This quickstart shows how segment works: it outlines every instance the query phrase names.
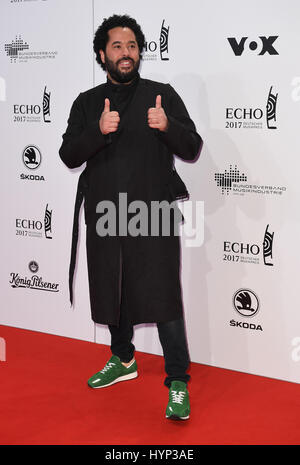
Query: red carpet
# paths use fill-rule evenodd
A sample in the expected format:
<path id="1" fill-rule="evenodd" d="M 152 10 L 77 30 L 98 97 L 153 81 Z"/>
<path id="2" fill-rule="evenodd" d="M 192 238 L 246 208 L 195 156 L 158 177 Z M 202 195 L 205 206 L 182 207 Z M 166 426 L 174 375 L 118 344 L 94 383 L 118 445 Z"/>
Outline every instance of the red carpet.
<path id="1" fill-rule="evenodd" d="M 282 444 L 293 445 L 300 444 L 300 385 L 192 363 L 190 371 L 192 379 L 189 385 L 191 400 L 191 419 L 185 422 L 173 422 L 163 418 L 169 391 L 163 386 L 164 372 L 163 358 L 138 352 L 136 356 L 140 376 L 134 380 L 117 384 L 109 388 L 93 390 L 87 386 L 86 381 L 94 372 L 102 368 L 111 354 L 107 346 L 24 330 L 0 326 L 0 336 L 6 340 L 6 362 L 0 362 L 1 377 L 0 398 L 1 411 L 0 445 L 34 445 L 43 444 L 64 445 L 83 444 L 156 445 L 169 444 L 178 445 Z"/>

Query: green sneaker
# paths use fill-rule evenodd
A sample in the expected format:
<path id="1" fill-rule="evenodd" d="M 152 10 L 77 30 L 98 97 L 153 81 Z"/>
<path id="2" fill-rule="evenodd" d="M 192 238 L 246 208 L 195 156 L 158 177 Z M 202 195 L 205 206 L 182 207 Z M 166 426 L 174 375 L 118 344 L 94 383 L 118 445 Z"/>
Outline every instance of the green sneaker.
<path id="1" fill-rule="evenodd" d="M 189 395 L 187 388 L 185 383 L 181 381 L 172 381 L 171 386 L 169 390 L 169 400 L 166 411 L 166 418 L 176 420 L 184 420 L 189 419 L 190 410 Z"/>
<path id="2" fill-rule="evenodd" d="M 98 372 L 94 375 L 88 380 L 88 385 L 93 388 L 101 388 L 106 387 L 118 382 L 132 379 L 138 377 L 137 369 L 137 365 L 135 360 L 128 368 L 123 365 L 120 360 L 118 356 L 113 355 L 102 370 Z"/>

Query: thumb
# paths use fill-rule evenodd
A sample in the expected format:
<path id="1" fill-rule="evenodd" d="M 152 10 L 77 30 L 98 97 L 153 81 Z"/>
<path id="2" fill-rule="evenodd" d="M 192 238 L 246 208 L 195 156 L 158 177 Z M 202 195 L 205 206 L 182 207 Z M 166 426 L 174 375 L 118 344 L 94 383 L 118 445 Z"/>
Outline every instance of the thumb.
<path id="1" fill-rule="evenodd" d="M 104 112 L 110 112 L 110 100 L 107 98 L 105 98 L 105 101 Z"/>
<path id="2" fill-rule="evenodd" d="M 161 109 L 161 95 L 157 95 L 156 100 L 155 108 L 159 109 L 160 107 Z"/>

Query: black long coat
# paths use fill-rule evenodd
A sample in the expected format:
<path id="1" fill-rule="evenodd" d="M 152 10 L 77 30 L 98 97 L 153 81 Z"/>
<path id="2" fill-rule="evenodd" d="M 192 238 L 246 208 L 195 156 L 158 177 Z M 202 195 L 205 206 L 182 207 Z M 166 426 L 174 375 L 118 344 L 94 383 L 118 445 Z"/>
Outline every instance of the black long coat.
<path id="1" fill-rule="evenodd" d="M 180 280 L 180 245 L 179 238 L 175 231 L 169 236 L 165 236 L 161 233 L 157 236 L 146 235 L 130 236 L 118 235 L 100 237 L 96 231 L 96 225 L 100 215 L 95 210 L 99 201 L 110 200 L 118 207 L 118 194 L 126 191 L 128 204 L 135 200 L 143 200 L 148 206 L 152 200 L 171 202 L 185 193 L 185 186 L 174 169 L 173 153 L 185 160 L 193 160 L 199 152 L 202 141 L 181 99 L 171 86 L 138 77 L 127 107 L 122 109 L 118 131 L 105 136 L 99 131 L 99 120 L 103 110 L 105 97 L 110 98 L 110 111 L 119 110 L 114 105 L 111 85 L 107 82 L 80 94 L 74 102 L 70 114 L 67 127 L 59 153 L 62 160 L 70 168 L 78 167 L 87 162 L 80 189 L 85 199 L 85 218 L 87 226 L 87 252 L 90 298 L 92 318 L 96 323 L 118 325 L 120 310 L 127 311 L 132 324 L 169 321 L 182 317 L 182 302 Z M 161 95 L 163 108 L 168 118 L 169 124 L 167 134 L 148 127 L 147 114 L 149 107 L 155 107 L 156 95 Z"/>

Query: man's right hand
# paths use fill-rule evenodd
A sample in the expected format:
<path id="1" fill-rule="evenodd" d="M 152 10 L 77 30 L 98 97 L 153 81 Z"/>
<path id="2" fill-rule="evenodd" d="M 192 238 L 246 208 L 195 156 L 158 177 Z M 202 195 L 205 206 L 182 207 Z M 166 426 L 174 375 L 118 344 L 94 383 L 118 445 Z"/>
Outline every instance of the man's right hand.
<path id="1" fill-rule="evenodd" d="M 120 120 L 119 113 L 116 111 L 110 111 L 110 102 L 108 98 L 105 98 L 105 105 L 99 121 L 99 125 L 101 133 L 104 135 L 117 131 Z"/>

